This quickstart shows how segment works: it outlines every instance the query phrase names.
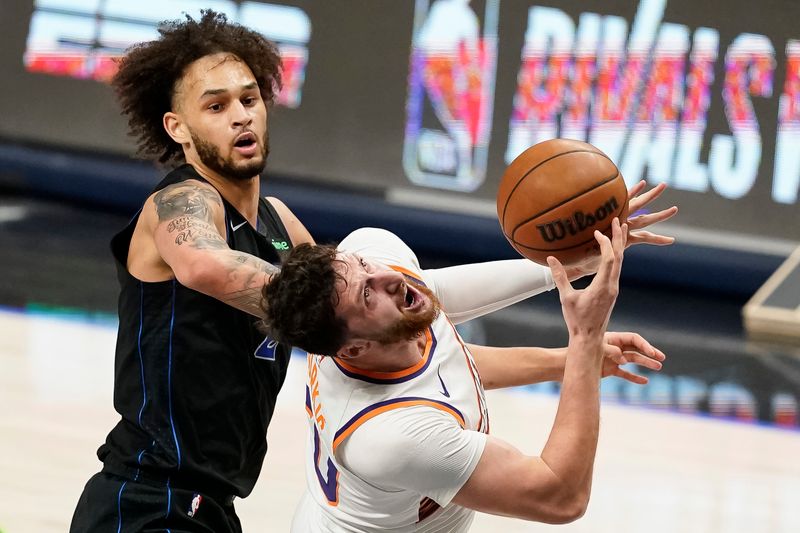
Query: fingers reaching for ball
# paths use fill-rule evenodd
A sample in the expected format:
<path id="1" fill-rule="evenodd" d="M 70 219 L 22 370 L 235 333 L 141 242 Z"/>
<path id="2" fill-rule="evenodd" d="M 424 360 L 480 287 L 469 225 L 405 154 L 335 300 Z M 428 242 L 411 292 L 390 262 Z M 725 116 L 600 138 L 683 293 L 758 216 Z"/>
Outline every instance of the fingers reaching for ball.
<path id="1" fill-rule="evenodd" d="M 661 246 L 674 243 L 675 238 L 642 230 L 654 224 L 668 220 L 677 214 L 678 210 L 677 206 L 672 206 L 666 209 L 650 213 L 637 213 L 660 197 L 667 187 L 665 183 L 658 184 L 646 192 L 642 193 L 646 185 L 645 181 L 641 180 L 629 189 L 629 214 L 628 223 L 630 231 L 628 245 L 641 244 L 647 244 Z"/>
<path id="2" fill-rule="evenodd" d="M 573 290 L 567 273 L 564 267 L 558 259 L 553 256 L 547 256 L 547 263 L 551 270 L 552 277 L 555 284 L 563 301 L 563 296 Z"/>
<path id="3" fill-rule="evenodd" d="M 567 273 L 561 262 L 552 256 L 548 257 L 548 264 L 551 269 L 555 283 L 558 288 L 564 318 L 571 335 L 580 332 L 593 335 L 604 331 L 619 291 L 619 279 L 627 235 L 627 227 L 615 217 L 611 224 L 611 238 L 596 230 L 594 236 L 601 253 L 597 274 L 587 288 L 578 290 L 571 287 Z"/>
<path id="4" fill-rule="evenodd" d="M 618 283 L 621 270 L 623 252 L 626 246 L 628 232 L 628 228 L 627 224 L 620 224 L 619 219 L 615 217 L 612 222 L 611 227 L 611 239 L 599 231 L 595 231 L 595 238 L 600 248 L 601 257 L 596 279 L 598 279 L 598 283 Z"/>

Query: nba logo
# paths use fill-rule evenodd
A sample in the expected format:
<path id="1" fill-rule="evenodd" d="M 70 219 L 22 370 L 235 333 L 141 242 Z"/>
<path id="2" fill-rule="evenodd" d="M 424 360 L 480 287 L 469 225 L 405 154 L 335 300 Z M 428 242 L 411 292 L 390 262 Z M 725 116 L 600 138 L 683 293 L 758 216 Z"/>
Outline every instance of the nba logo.
<path id="1" fill-rule="evenodd" d="M 203 498 L 199 493 L 195 493 L 192 500 L 190 509 L 187 513 L 189 517 L 194 517 L 198 510 Z"/>
<path id="2" fill-rule="evenodd" d="M 417 0 L 415 8 L 414 29 L 411 52 L 403 163 L 406 175 L 414 184 L 457 191 L 474 191 L 484 182 L 486 173 L 488 146 L 490 140 L 497 55 L 497 28 L 499 0 L 484 0 L 470 4 L 469 0 Z M 483 10 L 473 10 L 474 4 L 482 4 Z"/>

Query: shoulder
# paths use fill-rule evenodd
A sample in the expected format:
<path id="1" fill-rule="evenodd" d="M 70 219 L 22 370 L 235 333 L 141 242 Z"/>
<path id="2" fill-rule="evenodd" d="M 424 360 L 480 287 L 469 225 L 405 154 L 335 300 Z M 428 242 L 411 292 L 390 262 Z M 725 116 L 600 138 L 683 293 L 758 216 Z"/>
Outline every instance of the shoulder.
<path id="1" fill-rule="evenodd" d="M 305 227 L 284 202 L 277 198 L 272 196 L 268 196 L 263 198 L 274 210 L 280 219 L 289 234 L 292 244 L 296 246 L 301 243 L 314 243 L 314 239 Z"/>
<path id="2" fill-rule="evenodd" d="M 268 196 L 263 198 L 269 206 L 270 206 L 282 221 L 286 224 L 286 223 L 296 219 L 296 217 L 286 204 L 278 198 L 272 196 Z"/>
<path id="3" fill-rule="evenodd" d="M 337 455 L 341 454 L 344 462 L 350 467 L 369 477 L 374 475 L 392 473 L 396 474 L 410 467 L 422 457 L 418 450 L 429 447 L 432 442 L 439 442 L 442 435 L 458 436 L 463 430 L 454 417 L 443 411 L 424 405 L 420 405 L 387 411 L 366 421 L 344 441 Z"/>
<path id="4" fill-rule="evenodd" d="M 446 504 L 467 479 L 482 453 L 486 436 L 477 432 L 463 429 L 452 415 L 424 404 L 385 412 L 367 421 L 347 438 L 335 453 L 341 465 L 362 479 L 379 487 L 414 490 Z"/>
<path id="5" fill-rule="evenodd" d="M 288 206 L 282 201 L 278 198 L 273 196 L 267 196 L 263 199 L 274 208 L 277 210 L 282 209 L 289 210 Z"/>
<path id="6" fill-rule="evenodd" d="M 153 193 L 153 196 L 173 193 L 177 191 L 201 191 L 205 193 L 213 193 L 214 196 L 221 199 L 219 192 L 209 183 L 202 180 L 192 178 L 168 184 Z"/>
<path id="7" fill-rule="evenodd" d="M 386 264 L 403 266 L 416 272 L 420 271 L 417 256 L 405 242 L 392 232 L 383 229 L 367 227 L 353 231 L 339 243 L 338 249 L 345 252 L 354 253 L 378 260 Z"/>
<path id="8" fill-rule="evenodd" d="M 194 211 L 201 212 L 208 210 L 213 210 L 223 207 L 222 197 L 214 187 L 203 181 L 189 179 L 178 183 L 170 184 L 152 194 L 151 199 L 161 220 L 174 216 L 190 214 Z"/>
<path id="9" fill-rule="evenodd" d="M 395 234 L 385 229 L 370 227 L 365 227 L 356 230 L 347 235 L 339 244 L 339 248 L 351 252 L 356 252 L 368 248 L 390 248 L 403 249 L 411 252 L 410 248 Z"/>
<path id="10" fill-rule="evenodd" d="M 216 189 L 204 181 L 189 179 L 167 185 L 151 194 L 146 201 L 141 211 L 137 225 L 149 231 L 154 230 L 160 223 L 180 217 L 187 216 L 199 218 L 210 221 L 224 218 L 224 204 L 222 198 Z"/>

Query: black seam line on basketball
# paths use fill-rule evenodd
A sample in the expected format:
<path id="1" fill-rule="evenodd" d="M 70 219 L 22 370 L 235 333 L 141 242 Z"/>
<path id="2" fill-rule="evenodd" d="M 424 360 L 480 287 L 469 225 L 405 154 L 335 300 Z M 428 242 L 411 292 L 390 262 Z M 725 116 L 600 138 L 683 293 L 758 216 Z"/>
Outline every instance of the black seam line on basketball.
<path id="1" fill-rule="evenodd" d="M 586 240 L 574 245 L 566 247 L 558 248 L 537 248 L 525 245 L 514 240 L 512 240 L 512 244 L 532 251 L 543 252 L 557 252 L 561 251 L 570 250 L 584 245 L 596 239 L 592 235 L 592 237 Z"/>
<path id="2" fill-rule="evenodd" d="M 541 216 L 546 213 L 551 211 L 589 192 L 607 184 L 619 176 L 619 172 L 618 169 L 616 174 L 596 184 L 592 187 L 564 200 L 560 203 L 552 206 L 546 210 L 536 214 L 524 220 L 520 221 L 511 233 L 511 238 L 514 239 L 514 236 L 519 228 L 529 222 Z"/>
<path id="3" fill-rule="evenodd" d="M 501 217 L 501 223 L 502 227 L 505 227 L 505 215 L 507 210 L 507 206 L 514 192 L 522 182 L 527 178 L 529 174 L 544 164 L 558 157 L 565 155 L 576 153 L 591 153 L 599 155 L 609 160 L 613 164 L 615 163 L 602 152 L 583 149 L 577 149 L 570 151 L 559 153 L 541 162 L 532 168 L 521 177 L 509 193 L 506 200 Z"/>

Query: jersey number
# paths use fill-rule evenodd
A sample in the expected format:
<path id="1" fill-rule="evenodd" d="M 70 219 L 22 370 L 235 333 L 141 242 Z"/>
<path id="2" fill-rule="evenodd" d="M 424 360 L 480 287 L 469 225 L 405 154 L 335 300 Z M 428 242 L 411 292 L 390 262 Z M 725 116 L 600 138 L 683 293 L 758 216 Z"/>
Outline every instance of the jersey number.
<path id="1" fill-rule="evenodd" d="M 257 358 L 272 361 L 276 361 L 276 351 L 279 343 L 273 339 L 267 336 L 262 342 L 256 349 L 254 355 Z"/>
<path id="2" fill-rule="evenodd" d="M 339 473 L 332 460 L 327 457 L 326 466 L 326 473 L 324 476 L 321 471 L 320 458 L 321 454 L 320 439 L 319 433 L 316 424 L 311 423 L 314 434 L 314 458 L 315 472 L 321 488 L 327 499 L 329 504 L 334 506 L 338 504 L 338 479 Z"/>

